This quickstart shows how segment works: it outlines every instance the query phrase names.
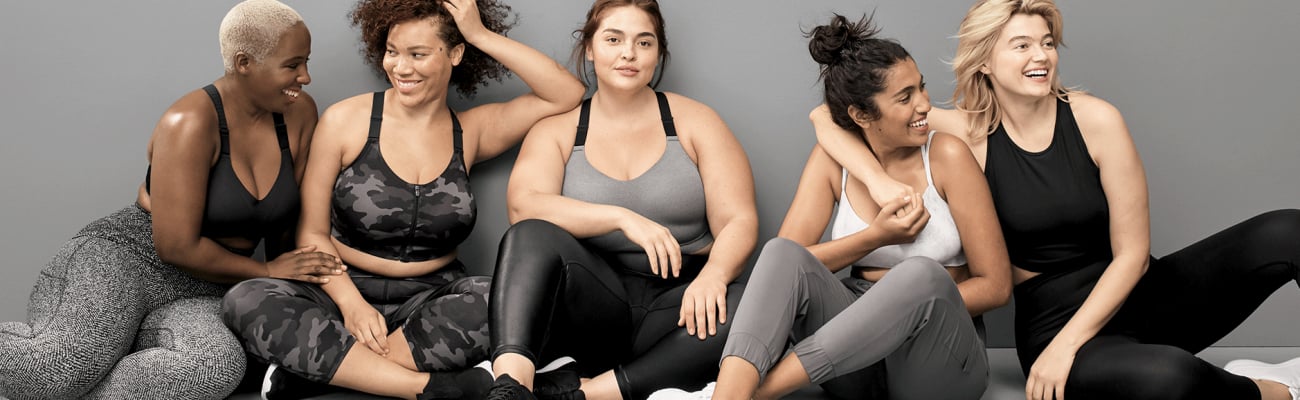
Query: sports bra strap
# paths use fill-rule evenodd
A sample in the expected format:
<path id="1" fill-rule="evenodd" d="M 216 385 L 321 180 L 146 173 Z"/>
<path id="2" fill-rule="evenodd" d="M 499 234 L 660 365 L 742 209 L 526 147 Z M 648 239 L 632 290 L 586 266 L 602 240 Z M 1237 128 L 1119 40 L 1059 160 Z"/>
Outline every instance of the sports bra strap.
<path id="1" fill-rule="evenodd" d="M 579 121 L 576 130 L 576 134 L 574 146 L 584 146 L 588 130 L 592 98 L 588 98 L 581 103 Z M 667 98 L 662 92 L 655 92 L 657 100 L 662 123 L 666 136 L 672 137 L 677 135 L 672 115 Z"/>
<path id="2" fill-rule="evenodd" d="M 574 146 L 584 146 L 588 130 L 589 121 L 592 98 L 587 98 L 582 102 L 580 111 L 579 122 L 577 128 L 577 132 Z"/>
<path id="3" fill-rule="evenodd" d="M 462 134 L 463 132 L 459 121 L 455 111 L 450 109 L 450 106 L 448 109 L 453 125 L 453 141 L 455 152 L 460 153 L 463 151 L 462 140 Z"/>
<path id="4" fill-rule="evenodd" d="M 282 151 L 290 149 L 286 123 L 282 114 L 278 113 L 273 113 L 273 118 L 279 146 Z"/>
<path id="5" fill-rule="evenodd" d="M 220 150 L 222 154 L 229 155 L 229 134 L 228 127 L 224 111 L 223 103 L 218 90 L 214 84 L 208 84 L 203 88 L 210 98 L 214 105 L 218 118 L 218 125 L 221 144 Z"/>
<path id="6" fill-rule="evenodd" d="M 370 121 L 371 119 L 368 135 L 368 139 L 373 140 L 378 139 L 382 122 L 384 103 L 384 94 L 383 90 L 378 92 L 374 92 L 373 96 L 371 116 Z"/>
<path id="7" fill-rule="evenodd" d="M 923 150 L 923 164 L 928 186 L 933 186 L 935 182 L 933 182 L 929 155 L 934 137 L 936 131 L 931 131 L 927 140 L 927 142 Z"/>
<path id="8" fill-rule="evenodd" d="M 673 119 L 669 104 L 665 94 L 657 91 L 655 92 L 658 102 L 660 115 L 665 132 L 668 137 L 677 136 Z"/>

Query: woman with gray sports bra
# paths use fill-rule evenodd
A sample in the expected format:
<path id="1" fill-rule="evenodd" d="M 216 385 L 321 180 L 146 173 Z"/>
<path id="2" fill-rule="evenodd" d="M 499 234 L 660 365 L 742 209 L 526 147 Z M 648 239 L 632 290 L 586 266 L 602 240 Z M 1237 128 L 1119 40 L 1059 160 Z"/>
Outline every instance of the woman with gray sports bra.
<path id="1" fill-rule="evenodd" d="M 757 220 L 752 176 L 743 148 L 712 109 L 689 98 L 652 89 L 652 79 L 669 54 L 658 2 L 643 0 L 598 0 L 590 9 L 574 53 L 593 71 L 599 89 L 577 109 L 539 122 L 525 141 L 508 184 L 508 205 L 513 225 L 502 240 L 490 300 L 494 367 L 498 376 L 492 399 L 595 399 L 643 399 L 656 389 L 675 386 L 701 387 L 713 374 L 742 285 L 735 282 L 756 242 Z M 577 361 L 559 370 L 534 375 L 541 363 L 559 356 L 570 356 Z"/>
<path id="2" fill-rule="evenodd" d="M 870 188 L 848 174 L 818 146 L 813 148 L 779 235 L 764 246 L 748 283 L 749 293 L 740 304 L 724 353 L 716 386 L 684 398 L 775 399 L 812 383 L 841 398 L 938 399 L 979 399 L 987 384 L 988 365 L 978 315 L 1007 303 L 1011 289 L 1009 261 L 987 187 L 972 156 L 959 138 L 929 130 L 927 119 L 930 103 L 923 79 L 914 61 L 896 41 L 881 39 L 867 17 L 855 23 L 837 14 L 829 24 L 812 29 L 809 50 L 821 67 L 825 99 L 838 126 L 858 133 L 893 177 L 915 188 L 919 194 L 878 205 L 868 195 Z M 851 276 L 839 281 L 833 273 L 852 266 Z M 817 243 L 830 223 L 831 241 Z M 797 343 L 788 351 L 785 346 L 792 337 Z M 664 398 L 683 398 L 665 390 Z"/>
<path id="3" fill-rule="evenodd" d="M 576 106 L 585 88 L 574 76 L 546 55 L 504 35 L 514 24 L 509 6 L 495 0 L 360 0 L 349 18 L 359 28 L 366 60 L 393 85 L 387 90 L 354 96 L 330 106 L 322 116 L 304 181 L 300 241 L 341 257 L 348 273 L 321 285 L 304 285 L 281 280 L 253 280 L 232 289 L 223 307 L 227 323 L 239 334 L 250 354 L 278 365 L 267 377 L 266 398 L 303 397 L 334 385 L 379 395 L 409 399 L 481 399 L 493 380 L 487 369 L 473 368 L 488 357 L 487 304 L 489 277 L 469 276 L 456 251 L 476 223 L 477 209 L 469 178 L 470 167 L 516 146 L 536 121 Z M 484 83 L 512 71 L 533 91 L 505 102 L 485 104 L 457 112 L 448 106 L 448 93 L 452 86 L 469 97 Z"/>

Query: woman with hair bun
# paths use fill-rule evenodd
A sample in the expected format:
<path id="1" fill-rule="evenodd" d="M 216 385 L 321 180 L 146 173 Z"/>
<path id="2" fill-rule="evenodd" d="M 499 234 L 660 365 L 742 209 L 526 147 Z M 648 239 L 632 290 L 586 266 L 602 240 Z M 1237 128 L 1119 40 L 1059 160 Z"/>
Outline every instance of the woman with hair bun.
<path id="1" fill-rule="evenodd" d="M 241 338 L 250 354 L 276 365 L 267 375 L 267 398 L 302 396 L 324 383 L 397 398 L 480 398 L 493 381 L 490 372 L 471 367 L 487 359 L 489 348 L 487 295 L 490 278 L 467 276 L 466 267 L 457 259 L 457 246 L 467 238 L 476 221 L 477 208 L 469 180 L 470 167 L 514 147 L 537 120 L 575 107 L 585 91 L 580 81 L 547 55 L 502 35 L 513 25 L 509 7 L 495 0 L 361 0 L 351 14 L 352 23 L 360 29 L 365 59 L 384 75 L 393 88 L 343 99 L 322 114 L 303 186 L 303 209 L 298 242 L 342 258 L 348 272 L 319 286 L 275 279 L 257 279 L 238 285 L 227 294 L 223 307 L 224 320 Z M 534 91 L 503 103 L 484 104 L 462 111 L 451 110 L 446 99 L 452 86 L 467 96 L 490 79 L 499 79 L 511 70 Z"/>
<path id="2" fill-rule="evenodd" d="M 812 29 L 809 50 L 821 67 L 825 98 L 836 125 L 857 134 L 881 160 L 887 173 L 919 194 L 878 204 L 867 194 L 875 189 L 850 175 L 820 147 L 813 148 L 778 236 L 764 246 L 748 283 L 749 294 L 741 300 L 724 353 L 716 387 L 694 395 L 699 398 L 728 399 L 776 399 L 809 384 L 817 384 L 840 398 L 929 399 L 979 399 L 987 386 L 988 363 L 978 315 L 1007 303 L 1011 288 L 1009 263 L 988 189 L 970 152 L 959 138 L 930 130 L 927 115 L 931 108 L 923 77 L 907 51 L 895 41 L 880 38 L 868 17 L 855 23 L 837 14 L 829 24 Z M 833 273 L 852 266 L 850 277 L 839 281 Z M 831 241 L 817 243 L 830 224 Z M 797 343 L 787 352 L 788 338 Z"/>

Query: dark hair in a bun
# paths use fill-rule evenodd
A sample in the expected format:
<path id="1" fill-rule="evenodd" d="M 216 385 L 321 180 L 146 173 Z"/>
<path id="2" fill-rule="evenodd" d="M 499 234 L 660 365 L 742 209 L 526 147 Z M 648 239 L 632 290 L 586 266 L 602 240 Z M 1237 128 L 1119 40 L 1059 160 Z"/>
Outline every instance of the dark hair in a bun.
<path id="1" fill-rule="evenodd" d="M 876 38 L 880 30 L 872 25 L 871 16 L 864 16 L 855 23 L 836 13 L 829 24 L 818 26 L 805 34 L 809 39 L 809 51 L 813 59 L 821 65 L 820 79 L 824 82 L 824 99 L 836 124 L 847 130 L 862 133 L 861 127 L 849 115 L 849 107 L 855 107 L 872 119 L 880 118 L 879 108 L 873 100 L 874 96 L 885 89 L 887 75 L 890 68 L 897 63 L 910 58 L 909 54 L 896 40 Z"/>

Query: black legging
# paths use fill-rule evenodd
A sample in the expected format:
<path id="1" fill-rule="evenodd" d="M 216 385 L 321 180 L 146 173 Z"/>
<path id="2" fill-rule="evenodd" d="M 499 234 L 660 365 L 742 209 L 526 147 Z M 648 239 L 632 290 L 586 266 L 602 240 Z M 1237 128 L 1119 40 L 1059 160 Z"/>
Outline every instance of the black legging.
<path id="1" fill-rule="evenodd" d="M 706 256 L 683 255 L 682 277 L 668 280 L 650 276 L 645 254 L 607 255 L 593 251 L 560 227 L 541 220 L 526 220 L 513 225 L 502 239 L 489 302 L 493 358 L 505 353 L 516 353 L 535 361 L 565 355 L 575 357 L 582 376 L 593 376 L 613 368 L 623 399 L 643 399 L 656 390 L 667 387 L 699 388 L 716 376 L 720 357 L 730 324 L 718 324 L 717 334 L 702 341 L 677 325 L 683 291 L 706 261 Z M 743 290 L 743 284 L 731 283 L 727 290 L 727 320 L 731 320 Z"/>
<path id="2" fill-rule="evenodd" d="M 1114 318 L 1077 352 L 1065 388 L 1068 399 L 1260 399 L 1258 387 L 1249 379 L 1228 372 L 1194 356 L 1233 330 L 1279 287 L 1291 280 L 1300 280 L 1300 210 L 1281 210 L 1262 214 L 1162 258 L 1155 259 Z M 1068 272 L 1036 276 L 1015 287 L 1017 348 L 1023 370 L 1027 375 L 1034 361 L 1089 295 L 1108 263 L 1104 262 Z"/>

